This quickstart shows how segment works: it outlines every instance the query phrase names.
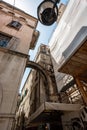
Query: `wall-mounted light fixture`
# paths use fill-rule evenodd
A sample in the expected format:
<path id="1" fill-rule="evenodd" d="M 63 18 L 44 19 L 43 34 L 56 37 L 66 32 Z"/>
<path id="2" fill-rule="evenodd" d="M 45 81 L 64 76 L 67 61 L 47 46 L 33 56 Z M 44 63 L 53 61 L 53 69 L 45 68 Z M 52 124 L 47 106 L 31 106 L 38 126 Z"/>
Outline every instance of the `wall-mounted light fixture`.
<path id="1" fill-rule="evenodd" d="M 53 24 L 57 19 L 58 15 L 58 10 L 57 3 L 61 2 L 59 1 L 61 0 L 44 0 L 38 7 L 37 12 L 38 18 L 41 23 L 48 26 Z"/>

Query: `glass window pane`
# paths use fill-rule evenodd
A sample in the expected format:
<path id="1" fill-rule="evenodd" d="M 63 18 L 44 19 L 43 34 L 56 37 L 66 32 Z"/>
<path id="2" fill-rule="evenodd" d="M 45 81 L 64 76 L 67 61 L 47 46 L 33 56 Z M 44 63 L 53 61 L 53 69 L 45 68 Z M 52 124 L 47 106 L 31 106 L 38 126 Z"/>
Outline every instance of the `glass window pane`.
<path id="1" fill-rule="evenodd" d="M 9 37 L 5 35 L 0 33 L 0 47 L 6 47 L 8 44 L 11 38 L 12 37 Z"/>

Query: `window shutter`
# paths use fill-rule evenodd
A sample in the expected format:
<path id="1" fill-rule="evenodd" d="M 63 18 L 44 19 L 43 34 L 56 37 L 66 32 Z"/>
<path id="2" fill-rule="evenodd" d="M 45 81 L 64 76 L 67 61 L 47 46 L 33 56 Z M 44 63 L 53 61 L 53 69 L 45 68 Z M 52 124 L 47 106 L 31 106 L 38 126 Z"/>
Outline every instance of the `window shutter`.
<path id="1" fill-rule="evenodd" d="M 8 49 L 15 50 L 17 50 L 18 44 L 20 43 L 20 39 L 15 37 L 12 37 L 12 38 L 9 43 L 8 45 Z"/>

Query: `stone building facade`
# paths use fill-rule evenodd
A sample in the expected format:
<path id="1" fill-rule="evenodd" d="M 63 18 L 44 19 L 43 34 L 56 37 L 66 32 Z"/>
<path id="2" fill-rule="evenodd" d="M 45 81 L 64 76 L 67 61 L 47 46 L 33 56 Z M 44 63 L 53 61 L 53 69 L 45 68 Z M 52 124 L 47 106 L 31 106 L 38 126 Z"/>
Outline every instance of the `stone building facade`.
<path id="1" fill-rule="evenodd" d="M 65 128 L 65 123 L 68 122 L 67 126 L 68 125 L 71 125 L 69 121 L 70 120 L 72 120 L 69 118 L 75 118 L 73 117 L 79 116 L 79 110 L 81 106 L 80 104 L 75 101 L 77 101 L 75 97 L 70 100 L 70 96 L 76 95 L 77 96 L 75 93 L 77 93 L 78 95 L 79 92 L 75 86 L 65 93 L 58 93 L 58 92 L 55 80 L 54 72 L 52 64 L 50 52 L 49 48 L 45 45 L 41 45 L 38 50 L 38 52 L 35 58 L 35 62 L 42 66 L 43 70 L 46 70 L 47 74 L 47 75 L 49 78 L 49 86 L 47 83 L 45 78 L 42 73 L 38 70 L 34 70 L 34 69 L 31 70 L 29 75 L 24 86 L 22 90 L 21 99 L 21 100 L 17 114 L 17 119 L 19 119 L 17 123 L 17 128 L 20 129 L 23 123 L 26 130 L 36 130 L 41 129 L 46 127 L 51 130 L 53 129 L 56 130 L 57 128 L 60 130 L 69 130 L 66 125 L 66 127 Z M 67 117 L 69 117 L 68 119 L 67 121 Z M 21 117 L 25 116 L 24 117 L 24 118 Z M 81 96 L 80 94 L 79 97 Z M 70 94 L 72 95 L 69 95 Z M 25 120 L 22 120 L 23 119 Z"/>
<path id="2" fill-rule="evenodd" d="M 17 102 L 17 98 L 20 85 L 24 72 L 26 67 L 26 63 L 29 58 L 28 53 L 30 48 L 34 48 L 35 44 L 35 42 L 37 39 L 38 35 L 38 31 L 36 31 L 37 22 L 38 22 L 36 18 L 33 17 L 19 9 L 8 4 L 2 1 L 0 1 L 0 129 L 3 130 L 11 130 L 12 126 L 12 122 L 14 121 L 15 113 Z"/>
<path id="3" fill-rule="evenodd" d="M 48 85 L 47 85 L 46 81 L 40 71 L 39 73 L 36 69 L 33 73 L 33 84 L 31 88 L 30 104 L 30 115 L 36 111 L 44 102 L 59 102 L 58 99 L 58 93 L 56 84 L 55 79 L 54 72 L 51 59 L 49 47 L 45 45 L 42 44 L 39 48 L 38 51 L 37 56 L 36 54 L 35 62 L 39 64 L 47 73 L 49 80 Z"/>
<path id="4" fill-rule="evenodd" d="M 53 102 L 57 103 L 59 102 L 59 98 L 56 84 L 55 79 L 54 72 L 51 59 L 49 47 L 47 45 L 41 44 L 39 48 L 36 56 L 34 62 L 38 63 L 42 68 L 44 70 L 47 72 L 48 80 L 49 78 L 49 82 L 47 85 L 47 82 L 45 78 L 42 73 L 38 70 L 33 69 L 31 70 L 29 75 L 24 86 L 22 90 L 21 97 L 21 101 L 19 107 L 19 109 L 17 113 L 17 117 L 22 115 L 20 114 L 23 112 L 25 115 L 25 123 L 26 127 L 31 126 L 32 118 L 30 121 L 31 116 L 41 107 L 41 104 L 42 106 L 45 102 L 49 102 L 53 103 Z M 39 125 L 37 122 L 36 125 L 37 123 L 36 127 L 40 126 Z M 33 127 L 34 127 L 34 123 L 32 126 Z M 27 94 L 26 92 L 27 89 Z M 27 121 L 27 125 L 26 123 Z M 38 118 L 38 115 L 37 116 Z M 40 124 L 40 121 L 39 122 Z"/>

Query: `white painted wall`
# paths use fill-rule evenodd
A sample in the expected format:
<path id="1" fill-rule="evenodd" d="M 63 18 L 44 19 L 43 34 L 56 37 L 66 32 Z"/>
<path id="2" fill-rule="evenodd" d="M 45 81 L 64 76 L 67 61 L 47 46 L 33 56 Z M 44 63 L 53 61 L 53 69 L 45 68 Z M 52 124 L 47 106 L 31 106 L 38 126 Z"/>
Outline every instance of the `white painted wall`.
<path id="1" fill-rule="evenodd" d="M 87 26 L 87 0 L 70 0 L 62 17 L 59 23 L 58 24 L 58 25 L 49 43 L 51 53 L 54 65 L 56 75 L 57 83 L 57 85 L 60 77 L 60 74 L 57 72 L 59 67 L 60 67 L 62 63 L 66 60 L 62 53 L 64 52 L 66 48 L 70 45 L 72 41 L 75 37 L 76 35 L 83 26 Z M 62 81 L 62 85 L 58 86 L 60 87 L 59 91 L 60 91 L 63 85 L 63 83 Z"/>
<path id="2" fill-rule="evenodd" d="M 52 55 L 56 62 L 59 64 L 59 62 L 62 56 L 62 52 L 68 47 L 74 38 L 81 28 L 83 26 L 87 26 L 87 0 L 70 0 L 70 2 L 69 2 L 65 11 L 56 29 L 49 43 L 50 48 L 51 52 Z"/>

